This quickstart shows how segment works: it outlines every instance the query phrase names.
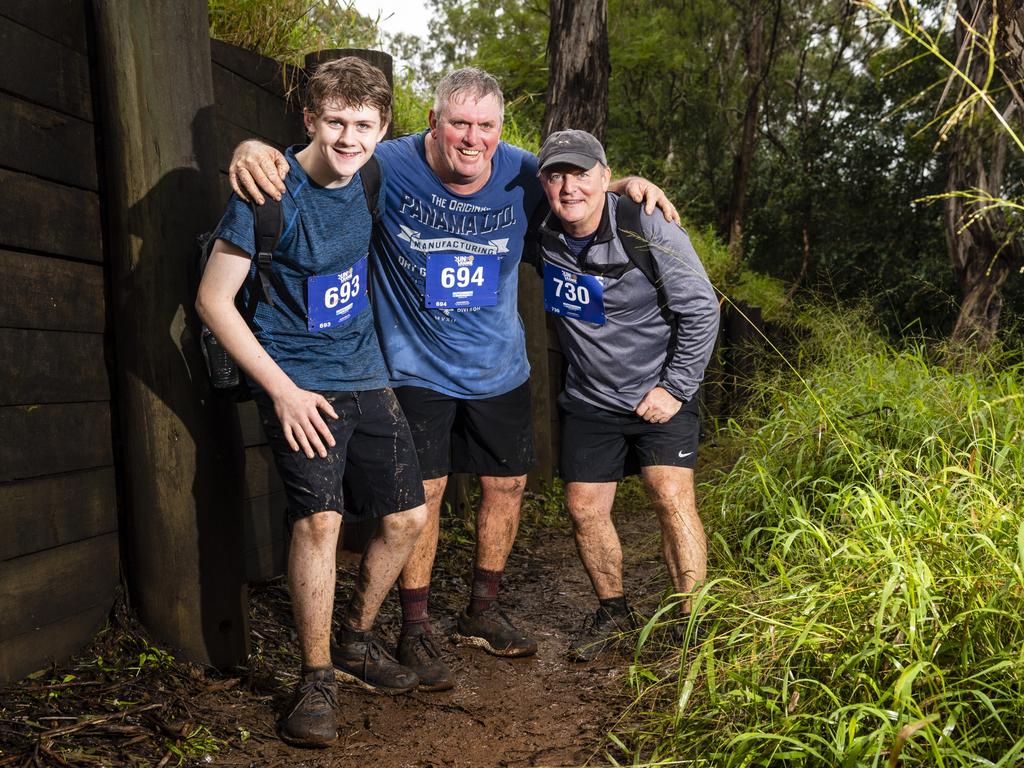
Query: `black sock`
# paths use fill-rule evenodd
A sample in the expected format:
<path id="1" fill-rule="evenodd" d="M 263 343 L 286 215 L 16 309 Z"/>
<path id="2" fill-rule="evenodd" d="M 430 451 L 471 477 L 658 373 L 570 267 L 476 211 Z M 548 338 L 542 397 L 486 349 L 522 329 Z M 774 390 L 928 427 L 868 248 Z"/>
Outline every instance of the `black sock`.
<path id="1" fill-rule="evenodd" d="M 600 606 L 613 615 L 626 615 L 629 611 L 625 596 L 602 599 L 599 600 Z"/>

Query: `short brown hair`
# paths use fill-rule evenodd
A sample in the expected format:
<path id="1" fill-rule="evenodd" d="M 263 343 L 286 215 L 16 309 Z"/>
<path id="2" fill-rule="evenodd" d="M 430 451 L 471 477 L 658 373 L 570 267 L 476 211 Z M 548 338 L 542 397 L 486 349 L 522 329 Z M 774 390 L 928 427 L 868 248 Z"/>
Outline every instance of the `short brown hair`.
<path id="1" fill-rule="evenodd" d="M 378 109 L 382 124 L 389 123 L 391 118 L 392 92 L 382 71 L 360 58 L 349 56 L 320 63 L 307 83 L 304 106 L 311 114 L 320 115 L 327 104 L 338 102 L 351 107 L 369 106 Z"/>

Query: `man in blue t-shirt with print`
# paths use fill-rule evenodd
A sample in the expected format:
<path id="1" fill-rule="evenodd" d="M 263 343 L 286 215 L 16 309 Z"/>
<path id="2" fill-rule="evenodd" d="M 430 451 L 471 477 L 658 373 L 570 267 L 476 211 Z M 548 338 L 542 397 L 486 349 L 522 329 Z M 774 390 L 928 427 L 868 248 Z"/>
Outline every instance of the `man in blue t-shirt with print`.
<path id="1" fill-rule="evenodd" d="M 412 436 L 391 389 L 366 296 L 368 249 L 372 224 L 359 174 L 387 129 L 392 95 L 381 71 L 359 59 L 350 57 L 324 63 L 308 82 L 304 119 L 311 143 L 286 151 L 285 193 L 281 201 L 284 227 L 273 255 L 269 301 L 260 301 L 250 328 L 235 306 L 235 296 L 252 272 L 256 249 L 252 209 L 235 196 L 230 200 L 199 289 L 197 312 L 249 379 L 287 497 L 291 538 L 287 576 L 302 659 L 302 675 L 279 727 L 283 740 L 302 746 L 322 746 L 337 742 L 337 672 L 372 688 L 401 693 L 418 686 L 418 677 L 383 650 L 370 634 L 380 606 L 408 558 L 426 522 L 422 483 Z M 368 516 L 380 518 L 378 529 L 365 550 L 355 587 L 334 646 L 330 642 L 336 574 L 335 553 L 342 521 Z M 343 507 L 342 484 L 346 463 L 356 467 L 374 483 L 373 505 L 357 511 Z"/>
<path id="2" fill-rule="evenodd" d="M 467 68 L 450 73 L 438 84 L 427 131 L 380 144 L 376 155 L 389 177 L 385 211 L 375 231 L 372 280 L 376 323 L 391 381 L 414 434 L 429 514 L 427 525 L 399 579 L 403 621 L 397 657 L 421 676 L 421 688 L 446 689 L 455 683 L 434 643 L 427 607 L 431 572 L 437 547 L 441 503 L 449 472 L 477 473 L 482 487 L 470 603 L 457 617 L 453 638 L 505 658 L 534 654 L 537 643 L 513 625 L 496 604 L 499 584 L 516 535 L 526 474 L 533 462 L 529 373 L 522 322 L 517 313 L 518 267 L 530 212 L 541 199 L 536 157 L 500 140 L 504 101 L 496 79 L 479 69 Z M 262 201 L 261 188 L 275 197 L 283 191 L 273 174 L 283 171 L 280 154 L 258 142 L 247 142 L 237 149 L 230 170 L 232 186 Z M 657 187 L 638 180 L 615 182 L 613 189 L 647 195 L 651 210 L 656 201 L 673 217 L 676 213 Z"/>

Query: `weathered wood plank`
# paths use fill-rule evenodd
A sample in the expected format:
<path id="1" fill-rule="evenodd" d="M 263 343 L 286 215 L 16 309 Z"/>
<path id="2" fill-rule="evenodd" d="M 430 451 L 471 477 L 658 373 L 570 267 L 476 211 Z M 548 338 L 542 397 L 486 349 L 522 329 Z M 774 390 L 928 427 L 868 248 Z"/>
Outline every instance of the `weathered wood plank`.
<path id="1" fill-rule="evenodd" d="M 301 112 L 293 110 L 288 112 L 284 101 L 279 97 L 219 66 L 213 66 L 213 83 L 218 117 L 221 122 L 227 122 L 269 138 L 276 144 L 286 145 L 303 140 Z"/>
<path id="2" fill-rule="evenodd" d="M 36 671 L 74 655 L 101 629 L 112 605 L 113 599 L 99 603 L 71 616 L 5 640 L 0 640 L 0 686 L 19 680 Z"/>
<path id="3" fill-rule="evenodd" d="M 94 128 L 92 123 L 5 94 L 0 92 L 0 124 L 4 124 L 4 130 L 0 132 L 0 162 L 3 166 L 59 182 L 95 191 L 98 187 Z"/>
<path id="4" fill-rule="evenodd" d="M 238 404 L 237 409 L 243 444 L 246 448 L 266 444 L 267 440 L 263 429 L 257 406 L 253 400 Z"/>
<path id="5" fill-rule="evenodd" d="M 16 406 L 0 408 L 0 473 L 0 482 L 108 466 L 112 464 L 111 429 L 109 403 L 103 402 L 81 404 Z"/>
<path id="6" fill-rule="evenodd" d="M 245 471 L 244 475 L 245 481 L 245 498 L 249 499 L 270 494 L 282 490 L 283 486 L 275 468 L 271 449 L 265 445 L 248 447 L 244 453 Z"/>
<path id="7" fill-rule="evenodd" d="M 20 173 L 0 170 L 0 246 L 28 249 L 97 262 L 103 261 L 99 199 L 96 193 L 68 187 Z"/>
<path id="8" fill-rule="evenodd" d="M 114 471 L 112 467 L 17 482 L 0 484 L 0 529 L 6 533 L 0 538 L 0 561 L 36 552 L 115 531 L 118 527 Z"/>
<path id="9" fill-rule="evenodd" d="M 105 307 L 102 265 L 77 263 L 61 259 L 0 250 L 0 273 L 5 276 L 0 282 L 0 326 L 5 327 L 62 330 L 100 333 L 105 329 Z"/>
<path id="10" fill-rule="evenodd" d="M 93 117 L 88 60 L 84 54 L 73 50 L 10 19 L 0 16 L 0 90 L 15 94 L 29 101 L 90 121 Z"/>
<path id="11" fill-rule="evenodd" d="M 0 640 L 8 639 L 72 616 L 94 606 L 110 605 L 119 579 L 119 546 L 117 533 L 110 533 L 37 553 L 4 561 L 0 565 Z"/>
<path id="12" fill-rule="evenodd" d="M 234 149 L 244 140 L 256 138 L 275 147 L 283 152 L 287 145 L 278 141 L 273 137 L 262 135 L 253 129 L 237 125 L 219 116 L 217 122 L 217 166 L 219 171 L 226 174 L 229 168 Z M 293 137 L 293 142 L 301 142 L 303 137 L 298 134 Z"/>
<path id="13" fill-rule="evenodd" d="M 83 0 L 5 0 L 0 9 L 0 15 L 15 21 L 36 32 L 76 51 L 83 54 L 87 53 L 86 4 Z"/>
<path id="14" fill-rule="evenodd" d="M 0 370 L 0 406 L 51 403 L 89 402 L 110 399 L 109 381 L 104 358 L 104 341 L 101 334 L 93 334 L 0 328 L 0 359 L 6 362 Z"/>
<path id="15" fill-rule="evenodd" d="M 548 338 L 541 280 L 533 268 L 522 265 L 519 273 L 520 289 L 518 297 L 518 309 L 525 328 L 527 354 L 531 369 L 530 384 L 532 407 L 532 426 L 537 466 L 529 473 L 528 482 L 531 489 L 538 490 L 551 483 L 555 471 L 550 429 L 554 401 L 549 390 L 548 351 Z"/>
<path id="16" fill-rule="evenodd" d="M 283 99 L 297 86 L 302 70 L 216 39 L 211 39 L 211 61 L 216 65 Z"/>
<path id="17" fill-rule="evenodd" d="M 275 493 L 250 499 L 245 502 L 244 544 L 246 555 L 246 577 L 249 582 L 265 581 L 285 573 L 287 556 L 286 503 L 284 491 L 280 491 Z"/>

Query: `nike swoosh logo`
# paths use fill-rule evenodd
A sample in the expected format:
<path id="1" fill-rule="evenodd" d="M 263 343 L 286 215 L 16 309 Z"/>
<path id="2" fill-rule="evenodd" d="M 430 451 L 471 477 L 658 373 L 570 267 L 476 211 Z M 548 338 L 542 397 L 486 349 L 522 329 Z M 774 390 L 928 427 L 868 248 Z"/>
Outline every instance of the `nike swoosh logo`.
<path id="1" fill-rule="evenodd" d="M 692 455 L 693 452 L 687 452 L 685 453 L 681 451 L 677 454 L 679 458 L 685 458 L 691 455 Z"/>

